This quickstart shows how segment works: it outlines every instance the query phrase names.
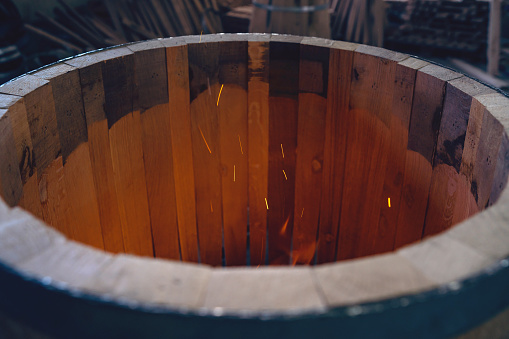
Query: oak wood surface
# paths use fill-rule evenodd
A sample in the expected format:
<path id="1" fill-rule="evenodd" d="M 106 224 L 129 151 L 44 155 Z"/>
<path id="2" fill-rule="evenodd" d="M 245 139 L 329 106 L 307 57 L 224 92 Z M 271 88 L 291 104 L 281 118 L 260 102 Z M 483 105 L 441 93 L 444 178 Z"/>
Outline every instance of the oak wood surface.
<path id="1" fill-rule="evenodd" d="M 175 192 L 177 204 L 177 213 L 181 253 L 182 261 L 198 262 L 199 258 L 198 245 L 198 239 L 195 192 L 195 182 L 192 146 L 192 134 L 190 110 L 189 74 L 188 57 L 188 46 L 180 45 L 182 40 L 173 39 L 165 42 L 167 60 L 170 124 L 170 129 L 172 141 L 175 184 Z"/>
<path id="2" fill-rule="evenodd" d="M 218 44 L 204 42 L 189 44 L 189 64 L 190 108 L 192 132 L 192 149 L 195 180 L 197 221 L 200 255 L 201 261 L 214 265 L 221 265 L 222 261 L 223 227 L 222 193 L 222 176 L 219 119 L 219 108 L 217 104 L 221 87 L 219 83 L 219 63 L 220 49 Z"/>
<path id="3" fill-rule="evenodd" d="M 117 193 L 115 188 L 114 177 L 109 138 L 108 125 L 104 108 L 105 99 L 102 70 L 102 63 L 101 59 L 90 56 L 89 61 L 92 63 L 79 69 L 85 115 L 87 123 L 88 145 L 90 153 L 91 169 L 93 176 L 99 210 L 104 247 L 105 250 L 115 253 L 123 252 L 124 248 Z"/>
<path id="4" fill-rule="evenodd" d="M 264 41 L 248 41 L 248 147 L 249 169 L 249 225 L 250 265 L 260 265 L 265 263 L 267 247 L 267 212 L 268 208 L 266 204 L 268 185 L 269 112 L 269 37 Z"/>
<path id="5" fill-rule="evenodd" d="M 267 202 L 268 206 L 267 217 L 268 239 L 268 256 L 269 264 L 286 265 L 290 263 L 292 234 L 294 217 L 294 192 L 296 157 L 299 78 L 300 38 L 292 38 L 272 36 L 269 47 L 270 62 L 269 75 L 269 169 Z"/>
<path id="6" fill-rule="evenodd" d="M 446 81 L 460 77 L 459 74 L 444 70 L 440 67 L 433 65 L 427 65 L 417 72 L 412 106 L 412 110 L 408 136 L 408 145 L 405 164 L 405 175 L 403 181 L 403 190 L 400 204 L 395 242 L 396 247 L 419 240 L 422 236 L 426 213 L 426 209 L 432 175 L 433 156 L 442 114 L 445 91 Z"/>
<path id="7" fill-rule="evenodd" d="M 105 97 L 105 111 L 109 129 L 109 139 L 113 170 L 115 187 L 117 194 L 118 204 L 125 252 L 145 256 L 153 256 L 153 246 L 143 158 L 143 153 L 140 111 L 133 111 L 134 67 L 134 58 L 132 53 L 127 55 L 114 59 L 102 65 L 102 72 Z"/>
<path id="8" fill-rule="evenodd" d="M 320 210 L 319 231 L 317 249 L 317 263 L 335 261 L 338 239 L 338 232 L 344 181 L 345 160 L 349 125 L 349 94 L 350 90 L 354 50 L 358 46 L 354 44 L 334 42 L 329 58 L 329 67 L 326 120 L 326 126 L 324 136 L 324 153 L 322 183 L 322 192 Z"/>
<path id="9" fill-rule="evenodd" d="M 166 53 L 162 44 L 157 41 L 135 44 L 128 47 L 134 52 L 134 111 L 140 111 L 141 117 L 141 123 L 144 165 L 154 250 L 156 257 L 180 260 L 180 256 L 173 166 L 173 153 L 171 141 L 170 116 L 168 98 L 168 86 L 166 60 Z"/>
<path id="10" fill-rule="evenodd" d="M 378 224 L 381 205 L 387 201 L 381 199 L 390 146 L 390 122 L 396 63 L 395 61 L 383 59 L 377 56 L 361 53 L 354 54 L 349 104 L 350 110 L 349 128 L 345 164 L 345 172 L 337 257 L 338 260 L 374 254 L 374 249 L 379 239 L 376 238 L 376 228 L 371 226 Z"/>
<path id="11" fill-rule="evenodd" d="M 219 139 L 222 173 L 222 192 L 223 232 L 225 262 L 227 266 L 246 265 L 247 226 L 248 220 L 248 145 L 247 141 L 248 135 L 247 69 L 248 47 L 247 42 L 228 41 L 220 43 L 219 72 L 220 95 L 217 102 L 219 116 L 218 121 L 220 134 Z"/>
<path id="12" fill-rule="evenodd" d="M 316 251 L 319 222 L 321 190 L 324 153 L 324 141 L 327 106 L 329 63 L 329 49 L 324 47 L 301 44 L 300 55 L 299 82 L 299 98 L 296 165 L 295 184 L 294 228 L 292 238 L 292 252 L 291 263 L 310 264 L 314 259 Z"/>
<path id="13" fill-rule="evenodd" d="M 2 146 L 2 151 L 0 154 L 0 194 L 6 203 L 12 207 L 17 205 L 23 193 L 23 185 L 18 163 L 18 158 L 16 152 L 16 147 L 12 125 L 10 117 L 6 109 L 0 109 L 0 143 Z"/>

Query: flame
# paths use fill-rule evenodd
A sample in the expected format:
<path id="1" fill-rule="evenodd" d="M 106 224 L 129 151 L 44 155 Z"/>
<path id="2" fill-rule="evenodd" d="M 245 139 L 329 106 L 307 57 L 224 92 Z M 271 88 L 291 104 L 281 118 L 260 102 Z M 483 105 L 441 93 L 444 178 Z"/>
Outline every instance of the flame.
<path id="1" fill-rule="evenodd" d="M 284 223 L 280 231 L 280 235 L 282 235 L 286 233 L 286 231 L 290 218 L 290 214 Z"/>
<path id="2" fill-rule="evenodd" d="M 239 143 L 242 156 L 243 154 L 243 150 L 241 141 L 240 134 L 238 135 Z"/>
<path id="3" fill-rule="evenodd" d="M 388 199 L 388 207 L 391 208 L 391 201 L 389 196 Z"/>
<path id="4" fill-rule="evenodd" d="M 285 180 L 287 180 L 287 176 L 284 170 L 285 169 L 282 170 L 285 177 Z"/>
<path id="5" fill-rule="evenodd" d="M 306 247 L 302 247 L 299 249 L 293 249 L 292 258 L 292 266 L 295 266 L 297 263 L 299 258 L 303 257 L 308 258 L 307 262 L 301 262 L 301 264 L 310 264 L 314 257 L 316 249 L 316 242 L 312 241 L 314 242 L 309 243 Z"/>
<path id="6" fill-rule="evenodd" d="M 299 257 L 299 253 L 298 251 L 294 251 L 293 255 L 292 256 L 292 262 L 291 266 L 295 266 L 297 262 Z"/>
<path id="7" fill-rule="evenodd" d="M 210 154 L 212 153 L 210 148 L 206 140 L 202 131 L 200 127 L 198 126 L 200 132 L 203 139 Z"/>
<path id="8" fill-rule="evenodd" d="M 222 84 L 220 89 L 217 101 L 217 105 L 218 107 L 219 103 L 220 98 L 224 85 L 225 84 Z"/>
<path id="9" fill-rule="evenodd" d="M 283 160 L 284 158 L 284 151 L 282 143 L 281 145 L 281 149 Z"/>

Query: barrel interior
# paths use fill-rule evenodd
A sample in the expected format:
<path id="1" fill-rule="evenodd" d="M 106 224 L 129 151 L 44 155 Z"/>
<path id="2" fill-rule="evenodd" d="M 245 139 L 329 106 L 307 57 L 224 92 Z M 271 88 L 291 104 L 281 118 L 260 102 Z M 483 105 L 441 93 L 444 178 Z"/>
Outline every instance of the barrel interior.
<path id="1" fill-rule="evenodd" d="M 347 43 L 285 36 L 251 35 L 247 41 L 234 35 L 217 38 L 201 37 L 172 38 L 129 45 L 73 58 L 34 72 L 1 87 L 2 101 L 13 101 L 0 112 L 1 169 L 0 186 L 4 200 L 11 206 L 19 205 L 70 238 L 107 251 L 209 264 L 214 266 L 319 264 L 388 252 L 447 229 L 493 204 L 506 184 L 508 139 L 500 122 L 489 113 L 482 102 L 497 92 L 457 73 L 399 53 Z"/>

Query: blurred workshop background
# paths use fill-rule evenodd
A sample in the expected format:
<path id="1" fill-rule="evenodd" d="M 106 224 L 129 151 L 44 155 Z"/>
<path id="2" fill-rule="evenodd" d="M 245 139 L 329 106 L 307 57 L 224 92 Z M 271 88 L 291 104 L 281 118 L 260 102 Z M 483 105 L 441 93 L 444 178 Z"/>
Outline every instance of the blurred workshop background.
<path id="1" fill-rule="evenodd" d="M 263 32 L 282 33 L 321 37 L 364 43 L 404 52 L 438 62 L 470 75 L 486 83 L 504 90 L 509 91 L 509 0 L 478 1 L 474 0 L 452 1 L 428 0 L 104 0 L 0 0 L 0 84 L 28 71 L 70 56 L 96 49 L 128 42 L 163 37 L 212 33 Z"/>

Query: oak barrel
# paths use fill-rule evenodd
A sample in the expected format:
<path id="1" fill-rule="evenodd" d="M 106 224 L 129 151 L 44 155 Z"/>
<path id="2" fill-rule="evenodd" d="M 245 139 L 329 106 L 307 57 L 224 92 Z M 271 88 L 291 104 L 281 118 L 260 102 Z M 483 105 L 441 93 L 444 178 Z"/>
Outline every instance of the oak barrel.
<path id="1" fill-rule="evenodd" d="M 503 93 L 446 68 L 407 55 L 375 47 L 315 38 L 258 34 L 223 34 L 149 40 L 88 53 L 39 69 L 0 86 L 0 338 L 28 338 L 295 337 L 421 337 L 502 338 L 508 336 L 509 218 L 507 183 L 509 171 L 509 99 Z"/>

